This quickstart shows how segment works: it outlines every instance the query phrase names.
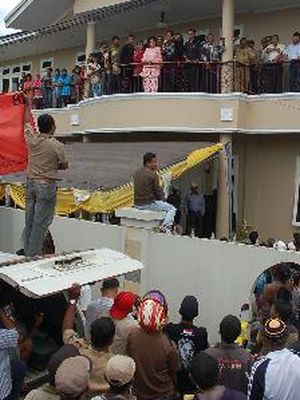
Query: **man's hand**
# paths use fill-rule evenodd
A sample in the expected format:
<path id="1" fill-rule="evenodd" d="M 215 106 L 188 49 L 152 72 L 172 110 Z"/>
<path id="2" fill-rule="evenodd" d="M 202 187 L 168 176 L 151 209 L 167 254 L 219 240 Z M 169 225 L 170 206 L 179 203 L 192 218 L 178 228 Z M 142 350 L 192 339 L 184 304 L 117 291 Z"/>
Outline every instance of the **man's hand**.
<path id="1" fill-rule="evenodd" d="M 76 283 L 77 284 L 73 284 L 71 288 L 68 291 L 69 299 L 72 300 L 78 300 L 81 294 L 81 289 L 80 285 Z"/>

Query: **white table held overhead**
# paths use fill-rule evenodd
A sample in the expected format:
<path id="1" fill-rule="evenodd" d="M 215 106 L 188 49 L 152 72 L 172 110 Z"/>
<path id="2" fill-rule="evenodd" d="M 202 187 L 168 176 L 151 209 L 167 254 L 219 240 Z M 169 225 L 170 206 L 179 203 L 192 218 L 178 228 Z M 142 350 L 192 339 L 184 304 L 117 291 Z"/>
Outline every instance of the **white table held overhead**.
<path id="1" fill-rule="evenodd" d="M 20 257 L 20 262 L 9 265 L 11 261 L 3 259 L 0 265 L 0 278 L 26 295 L 34 298 L 47 296 L 68 289 L 75 283 L 85 285 L 111 277 L 117 276 L 143 269 L 142 263 L 114 250 L 104 248 L 101 249 L 78 252 L 58 256 L 46 259 L 32 260 L 27 260 Z"/>

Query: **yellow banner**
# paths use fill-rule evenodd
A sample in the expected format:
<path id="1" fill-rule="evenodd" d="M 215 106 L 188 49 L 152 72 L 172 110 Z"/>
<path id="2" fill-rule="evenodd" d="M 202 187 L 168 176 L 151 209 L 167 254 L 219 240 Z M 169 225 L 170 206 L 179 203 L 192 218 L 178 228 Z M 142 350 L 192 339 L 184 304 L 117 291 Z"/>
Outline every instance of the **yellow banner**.
<path id="1" fill-rule="evenodd" d="M 84 211 L 90 213 L 108 213 L 122 207 L 129 207 L 133 205 L 133 183 L 128 183 L 124 185 L 111 190 L 101 191 L 97 191 L 90 193 L 85 190 L 80 190 L 58 189 L 56 211 L 57 215 L 65 216 L 78 211 Z M 206 160 L 219 151 L 223 149 L 223 144 L 218 144 L 213 146 L 193 151 L 184 161 L 165 168 L 159 171 L 160 176 L 169 174 L 173 181 L 177 179 L 190 169 L 202 162 Z M 5 196 L 5 186 L 9 186 L 10 195 L 14 203 L 20 208 L 25 209 L 26 205 L 26 193 L 24 185 L 18 184 L 0 184 L 0 200 Z"/>

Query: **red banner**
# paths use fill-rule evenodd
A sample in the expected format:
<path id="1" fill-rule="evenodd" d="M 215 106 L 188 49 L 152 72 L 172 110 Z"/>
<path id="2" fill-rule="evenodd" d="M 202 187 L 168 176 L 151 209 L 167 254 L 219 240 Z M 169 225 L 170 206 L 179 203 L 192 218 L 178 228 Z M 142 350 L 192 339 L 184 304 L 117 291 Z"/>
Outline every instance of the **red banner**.
<path id="1" fill-rule="evenodd" d="M 25 107 L 22 95 L 15 93 L 10 94 L 0 94 L 0 175 L 8 174 L 25 170 L 27 167 L 27 147 L 24 135 L 24 115 Z"/>

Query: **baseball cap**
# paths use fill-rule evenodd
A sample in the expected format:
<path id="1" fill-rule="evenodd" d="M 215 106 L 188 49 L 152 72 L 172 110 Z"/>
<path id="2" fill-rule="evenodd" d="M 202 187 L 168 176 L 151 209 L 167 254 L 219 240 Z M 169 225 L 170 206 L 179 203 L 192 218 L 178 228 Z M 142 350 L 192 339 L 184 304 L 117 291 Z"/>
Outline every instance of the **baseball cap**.
<path id="1" fill-rule="evenodd" d="M 74 357 L 80 355 L 79 351 L 77 347 L 71 344 L 66 344 L 68 345 L 63 345 L 51 358 L 48 365 L 49 381 L 50 385 L 55 386 L 55 376 L 58 369 L 63 362 L 65 360 L 71 357 Z"/>
<path id="2" fill-rule="evenodd" d="M 120 292 L 117 296 L 114 301 L 114 303 L 110 311 L 110 314 L 113 319 L 119 320 L 123 319 L 131 312 L 132 312 L 134 306 L 137 298 L 137 296 L 131 292 L 129 292 L 123 291 L 125 292 Z"/>
<path id="3" fill-rule="evenodd" d="M 82 356 L 75 356 L 67 359 L 61 364 L 56 373 L 55 378 L 55 387 L 58 392 L 73 397 L 78 396 L 84 393 L 88 388 L 90 373 L 90 367 L 91 369 L 90 361 L 86 357 Z"/>
<path id="4" fill-rule="evenodd" d="M 158 301 L 154 299 L 148 298 L 142 300 L 138 309 L 138 313 L 137 314 L 140 327 L 146 332 L 150 334 L 158 332 L 162 330 L 165 325 L 167 321 L 167 308 Z"/>
<path id="5" fill-rule="evenodd" d="M 288 336 L 288 329 L 286 324 L 281 320 L 277 318 L 275 319 L 270 319 L 266 322 L 264 326 L 264 330 L 263 334 L 266 339 L 273 342 L 282 341 Z"/>
<path id="6" fill-rule="evenodd" d="M 109 360 L 106 366 L 105 375 L 107 380 L 111 385 L 120 387 L 130 383 L 133 379 L 136 369 L 136 365 L 134 360 L 130 357 L 122 355 L 116 355 Z"/>
<path id="7" fill-rule="evenodd" d="M 119 288 L 120 284 L 117 278 L 108 278 L 104 280 L 103 281 L 102 286 L 102 290 L 110 289 L 114 289 Z"/>

